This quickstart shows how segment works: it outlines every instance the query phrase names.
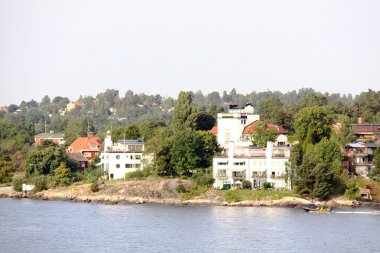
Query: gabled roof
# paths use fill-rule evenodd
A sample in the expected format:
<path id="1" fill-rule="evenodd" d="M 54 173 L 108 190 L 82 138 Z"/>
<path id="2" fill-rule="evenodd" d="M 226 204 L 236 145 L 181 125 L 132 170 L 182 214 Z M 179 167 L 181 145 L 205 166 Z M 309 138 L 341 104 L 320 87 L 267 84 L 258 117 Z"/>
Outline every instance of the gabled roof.
<path id="1" fill-rule="evenodd" d="M 214 126 L 210 131 L 211 133 L 217 135 L 218 131 L 218 130 L 217 126 Z"/>
<path id="2" fill-rule="evenodd" d="M 254 129 L 256 125 L 260 123 L 264 123 L 265 122 L 261 120 L 257 120 L 253 122 L 244 127 L 243 134 L 254 134 Z M 287 132 L 283 127 L 270 123 L 268 123 L 267 126 L 270 129 L 275 129 L 277 132 L 277 134 L 286 134 Z"/>
<path id="3" fill-rule="evenodd" d="M 78 153 L 82 151 L 83 150 L 87 150 L 87 151 L 91 150 L 95 151 L 99 151 L 99 149 L 102 143 L 101 139 L 98 137 L 78 137 L 69 147 L 68 149 L 70 153 Z"/>

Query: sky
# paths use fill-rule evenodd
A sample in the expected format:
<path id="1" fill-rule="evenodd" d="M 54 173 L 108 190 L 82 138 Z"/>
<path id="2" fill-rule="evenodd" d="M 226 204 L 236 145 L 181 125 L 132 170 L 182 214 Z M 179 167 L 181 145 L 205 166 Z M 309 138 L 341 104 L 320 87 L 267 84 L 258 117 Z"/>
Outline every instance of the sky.
<path id="1" fill-rule="evenodd" d="M 233 87 L 240 93 L 246 94 L 255 91 L 277 90 L 284 92 L 309 87 L 321 92 L 358 94 L 369 89 L 380 90 L 380 0 L 315 0 L 260 0 L 116 0 L 0 0 L 0 106 L 33 99 L 39 102 L 44 95 L 69 97 L 73 101 L 81 95 L 95 95 L 109 89 L 118 89 L 122 97 L 128 89 L 137 93 L 158 94 L 175 97 L 182 90 L 201 91 L 205 94 L 215 91 L 230 91 Z"/>

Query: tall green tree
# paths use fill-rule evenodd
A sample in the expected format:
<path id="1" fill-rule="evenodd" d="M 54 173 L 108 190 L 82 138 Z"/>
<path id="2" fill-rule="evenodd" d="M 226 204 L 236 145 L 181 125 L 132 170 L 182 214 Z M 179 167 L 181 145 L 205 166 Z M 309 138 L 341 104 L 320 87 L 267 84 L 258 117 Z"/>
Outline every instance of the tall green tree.
<path id="1" fill-rule="evenodd" d="M 294 126 L 296 136 L 298 140 L 301 144 L 304 152 L 305 152 L 309 144 L 316 145 L 323 137 L 330 138 L 332 125 L 333 120 L 331 112 L 325 107 L 315 106 L 313 107 L 307 107 L 303 109 L 296 115 L 293 126 Z"/>
<path id="2" fill-rule="evenodd" d="M 211 130 L 214 125 L 215 125 L 216 121 L 214 117 L 209 113 L 203 111 L 199 111 L 199 112 L 192 113 L 188 118 L 186 124 L 186 125 L 194 130 L 198 131 L 199 130 L 208 131 L 206 130 Z"/>
<path id="3" fill-rule="evenodd" d="M 193 109 L 191 92 L 187 92 L 181 91 L 179 94 L 178 98 L 175 102 L 173 114 L 173 126 L 176 131 L 183 129 L 188 118 L 192 113 Z"/>

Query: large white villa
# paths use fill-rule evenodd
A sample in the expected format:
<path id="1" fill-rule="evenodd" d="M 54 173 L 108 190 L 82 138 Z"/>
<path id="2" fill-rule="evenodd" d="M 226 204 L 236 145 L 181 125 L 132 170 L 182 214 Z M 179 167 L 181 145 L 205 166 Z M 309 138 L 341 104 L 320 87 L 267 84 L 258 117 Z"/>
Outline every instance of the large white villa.
<path id="1" fill-rule="evenodd" d="M 266 148 L 262 149 L 253 146 L 251 141 L 251 135 L 254 131 L 254 127 L 260 122 L 260 116 L 254 113 L 254 108 L 250 103 L 243 107 L 231 106 L 228 113 L 219 113 L 217 119 L 217 125 L 212 131 L 217 137 L 219 145 L 223 148 L 223 152 L 213 158 L 213 176 L 215 180 L 214 187 L 219 189 L 228 188 L 232 186 L 239 185 L 245 180 L 251 181 L 253 187 L 261 188 L 264 182 L 270 182 L 274 188 L 291 188 L 290 181 L 285 180 L 287 166 L 289 166 L 289 161 L 291 149 L 287 141 L 286 130 L 279 126 L 272 124 L 268 124 L 267 127 L 277 130 L 277 138 L 274 143 L 268 142 Z"/>
<path id="2" fill-rule="evenodd" d="M 111 135 L 107 135 L 104 142 L 104 151 L 100 154 L 101 161 L 98 166 L 102 167 L 104 171 L 108 176 L 109 179 L 124 179 L 126 173 L 135 171 L 143 168 L 144 164 L 143 160 L 144 142 L 141 140 L 120 140 L 115 143 L 112 143 Z"/>

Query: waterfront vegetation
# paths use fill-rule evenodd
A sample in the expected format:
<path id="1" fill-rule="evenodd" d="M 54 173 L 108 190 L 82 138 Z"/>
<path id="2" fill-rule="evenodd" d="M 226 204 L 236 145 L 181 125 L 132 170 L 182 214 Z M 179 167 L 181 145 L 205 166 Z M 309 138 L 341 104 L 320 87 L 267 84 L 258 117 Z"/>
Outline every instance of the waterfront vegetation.
<path id="1" fill-rule="evenodd" d="M 354 140 L 347 124 L 356 122 L 357 117 L 361 117 L 370 122 L 380 122 L 380 92 L 369 90 L 355 97 L 347 95 L 320 93 L 310 89 L 303 89 L 283 94 L 279 92 L 254 92 L 247 95 L 238 94 L 234 88 L 230 93 L 224 92 L 221 97 L 217 91 L 204 96 L 201 92 L 181 92 L 176 100 L 155 95 L 135 94 L 128 90 L 124 97 L 120 97 L 117 90 L 109 90 L 94 97 L 81 97 L 77 100 L 82 104 L 71 111 L 65 111 L 65 106 L 69 102 L 67 98 L 57 97 L 52 100 L 46 95 L 39 104 L 34 100 L 16 105 L 8 105 L 8 112 L 0 112 L 0 183 L 13 183 L 15 189 L 19 190 L 22 182 L 36 185 L 35 191 L 69 185 L 80 182 L 93 183 L 102 175 L 95 169 L 96 159 L 83 173 L 79 168 L 78 164 L 68 158 L 64 149 L 78 137 L 85 136 L 88 129 L 102 138 L 110 128 L 113 141 L 122 138 L 143 138 L 146 145 L 146 152 L 153 154 L 152 164 L 142 171 L 137 171 L 126 175 L 127 180 L 143 180 L 149 176 L 190 179 L 194 185 L 180 190 L 183 199 L 190 199 L 210 189 L 213 182 L 212 173 L 212 158 L 220 150 L 215 137 L 209 130 L 215 125 L 217 112 L 223 112 L 229 103 L 240 104 L 252 102 L 258 113 L 266 120 L 285 127 L 294 143 L 287 175 L 294 185 L 294 192 L 263 190 L 254 190 L 224 191 L 223 195 L 230 201 L 263 199 L 267 198 L 276 199 L 285 196 L 303 196 L 311 198 L 327 199 L 333 196 L 344 195 L 352 199 L 358 198 L 358 188 L 373 187 L 373 192 L 378 193 L 380 177 L 380 148 L 375 154 L 374 163 L 376 167 L 370 174 L 370 179 L 364 181 L 355 177 L 354 173 L 346 168 L 341 169 L 340 164 L 342 157 L 340 151 L 344 144 Z M 66 136 L 66 146 L 60 147 L 50 142 L 44 142 L 37 147 L 33 146 L 33 136 L 44 131 L 46 126 L 46 131 L 64 132 Z M 254 143 L 261 147 L 268 138 L 273 140 L 273 134 L 262 129 L 261 136 L 254 136 Z M 334 123 L 341 123 L 341 131 L 334 132 L 330 126 Z M 16 172 L 25 174 L 25 177 L 13 176 Z M 246 181 L 243 188 L 251 188 Z M 106 181 L 108 185 L 117 181 Z"/>
<path id="2" fill-rule="evenodd" d="M 226 201 L 232 203 L 242 201 L 250 200 L 254 201 L 267 200 L 277 200 L 286 197 L 300 197 L 300 195 L 291 191 L 287 190 L 267 190 L 261 189 L 263 190 L 232 190 L 222 191 L 223 194 Z"/>

